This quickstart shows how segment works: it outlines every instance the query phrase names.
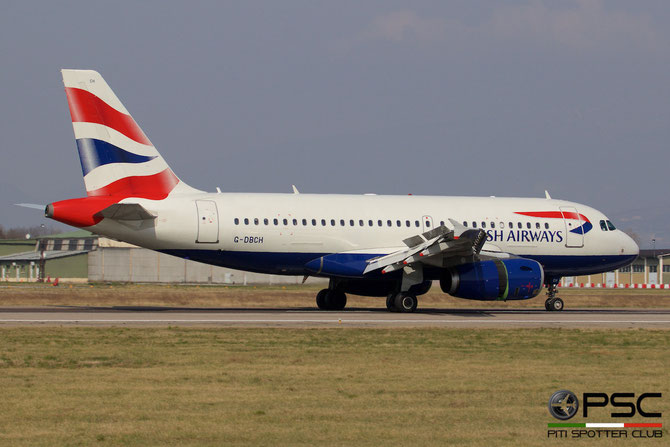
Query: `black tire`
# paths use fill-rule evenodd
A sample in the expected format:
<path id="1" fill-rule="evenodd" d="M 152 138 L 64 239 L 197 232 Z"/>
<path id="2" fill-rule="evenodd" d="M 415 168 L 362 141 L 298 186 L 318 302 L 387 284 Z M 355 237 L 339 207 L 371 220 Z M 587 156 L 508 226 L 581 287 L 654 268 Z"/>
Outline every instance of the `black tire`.
<path id="1" fill-rule="evenodd" d="M 562 299 L 560 298 L 554 298 L 556 299 L 552 300 L 551 307 L 552 311 L 562 311 L 564 307 L 564 303 Z"/>
<path id="2" fill-rule="evenodd" d="M 345 307 L 347 302 L 347 298 L 345 293 L 340 291 L 334 290 L 329 290 L 326 296 L 327 310 L 343 310 Z"/>
<path id="3" fill-rule="evenodd" d="M 328 310 L 328 304 L 327 297 L 329 290 L 327 289 L 323 289 L 317 293 L 316 299 L 316 303 L 319 309 L 322 310 Z"/>
<path id="4" fill-rule="evenodd" d="M 394 302 L 395 307 L 398 312 L 405 313 L 411 313 L 415 311 L 418 305 L 418 301 L 416 296 L 408 293 L 400 293 L 395 296 Z"/>
<path id="5" fill-rule="evenodd" d="M 392 293 L 386 297 L 386 307 L 389 312 L 397 312 L 394 302 L 396 294 Z"/>
<path id="6" fill-rule="evenodd" d="M 551 311 L 552 309 L 551 304 L 552 306 L 552 299 L 547 299 L 545 302 L 545 310 L 547 311 Z"/>

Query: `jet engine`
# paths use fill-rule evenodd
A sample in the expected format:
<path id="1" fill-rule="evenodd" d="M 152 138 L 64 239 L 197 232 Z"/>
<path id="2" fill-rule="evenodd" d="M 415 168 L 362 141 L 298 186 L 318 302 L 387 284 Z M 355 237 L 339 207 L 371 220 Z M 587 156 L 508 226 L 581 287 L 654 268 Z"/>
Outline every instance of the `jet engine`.
<path id="1" fill-rule="evenodd" d="M 533 298 L 539 294 L 543 286 L 544 280 L 544 272 L 542 266 L 536 261 L 523 258 L 513 258 L 515 259 L 493 260 L 483 261 L 459 265 L 445 270 L 440 279 L 440 286 L 442 291 L 456 297 L 474 300 L 520 300 Z"/>

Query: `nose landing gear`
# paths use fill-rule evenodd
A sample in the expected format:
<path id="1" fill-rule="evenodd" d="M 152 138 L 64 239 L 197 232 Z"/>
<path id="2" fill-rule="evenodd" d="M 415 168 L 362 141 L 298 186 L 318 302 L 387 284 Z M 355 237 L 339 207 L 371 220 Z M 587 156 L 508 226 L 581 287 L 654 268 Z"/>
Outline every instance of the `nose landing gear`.
<path id="1" fill-rule="evenodd" d="M 559 311 L 563 310 L 564 306 L 564 301 L 560 298 L 555 296 L 557 292 L 558 279 L 551 279 L 547 285 L 547 298 L 545 302 L 545 309 L 548 311 Z"/>

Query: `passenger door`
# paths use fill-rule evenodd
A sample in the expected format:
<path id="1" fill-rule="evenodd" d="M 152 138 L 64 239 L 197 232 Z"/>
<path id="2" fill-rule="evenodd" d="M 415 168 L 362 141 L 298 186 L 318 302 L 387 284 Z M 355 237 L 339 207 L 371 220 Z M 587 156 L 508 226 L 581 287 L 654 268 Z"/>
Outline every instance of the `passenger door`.
<path id="1" fill-rule="evenodd" d="M 218 212 L 216 204 L 214 201 L 206 200 L 196 200 L 198 219 L 198 232 L 196 242 L 199 243 L 217 243 L 219 233 Z"/>
<path id="2" fill-rule="evenodd" d="M 579 248 L 584 246 L 583 222 L 580 215 L 574 207 L 560 207 L 560 210 L 563 216 L 566 232 L 565 243 L 566 241 L 566 247 Z"/>

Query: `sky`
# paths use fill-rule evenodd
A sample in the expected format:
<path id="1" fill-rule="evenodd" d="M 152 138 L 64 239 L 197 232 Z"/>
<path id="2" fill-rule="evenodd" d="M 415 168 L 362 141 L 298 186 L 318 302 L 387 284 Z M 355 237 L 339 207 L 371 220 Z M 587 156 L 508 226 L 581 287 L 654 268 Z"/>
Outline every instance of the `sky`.
<path id="1" fill-rule="evenodd" d="M 11 205 L 18 202 L 45 203 L 85 195 L 82 176 L 60 73 L 60 68 L 97 69 L 180 178 L 198 189 L 237 192 L 290 192 L 293 183 L 304 193 L 362 193 L 544 197 L 545 188 L 553 197 L 586 204 L 604 212 L 620 228 L 637 233 L 643 247 L 670 247 L 670 197 L 667 192 L 670 169 L 670 3 L 666 1 L 393 1 L 192 1 L 36 2 L 4 1 L 0 21 L 0 223 L 3 227 L 53 224 L 37 211 Z"/>

